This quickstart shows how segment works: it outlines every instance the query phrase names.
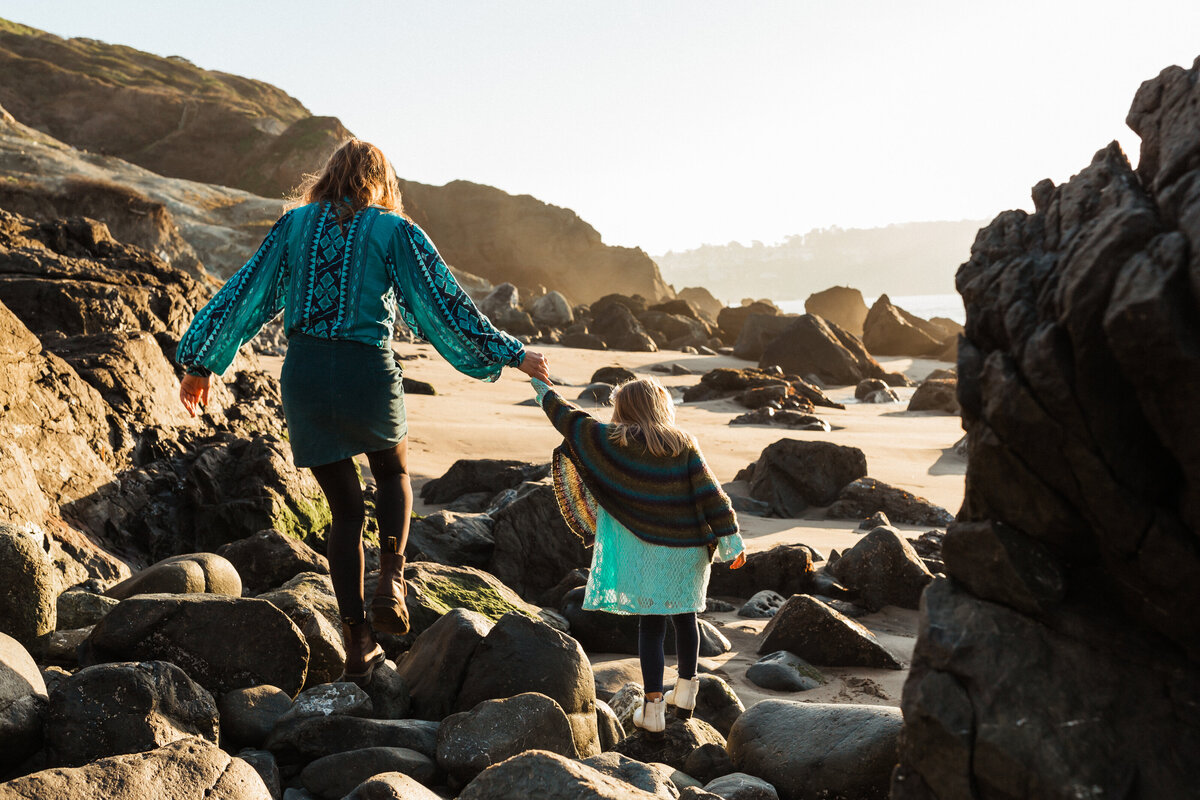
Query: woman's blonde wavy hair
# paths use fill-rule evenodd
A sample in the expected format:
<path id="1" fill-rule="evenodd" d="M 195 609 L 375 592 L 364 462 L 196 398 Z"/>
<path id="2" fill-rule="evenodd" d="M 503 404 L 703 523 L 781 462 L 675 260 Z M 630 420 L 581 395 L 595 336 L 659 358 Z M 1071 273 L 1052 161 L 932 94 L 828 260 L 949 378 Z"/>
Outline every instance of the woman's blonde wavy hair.
<path id="1" fill-rule="evenodd" d="M 379 148 L 372 144 L 358 139 L 349 139 L 333 153 L 319 173 L 306 175 L 291 199 L 292 206 L 318 202 L 330 202 L 337 210 L 340 218 L 348 218 L 364 208 L 374 206 L 403 215 L 402 201 L 397 179 L 391 164 Z"/>
<path id="2" fill-rule="evenodd" d="M 675 408 L 670 394 L 658 381 L 651 378 L 643 378 L 624 383 L 617 388 L 613 395 L 614 410 L 609 430 L 609 438 L 621 445 L 628 445 L 634 438 L 644 443 L 649 452 L 656 456 L 679 455 L 692 445 L 692 436 L 675 426 Z"/>

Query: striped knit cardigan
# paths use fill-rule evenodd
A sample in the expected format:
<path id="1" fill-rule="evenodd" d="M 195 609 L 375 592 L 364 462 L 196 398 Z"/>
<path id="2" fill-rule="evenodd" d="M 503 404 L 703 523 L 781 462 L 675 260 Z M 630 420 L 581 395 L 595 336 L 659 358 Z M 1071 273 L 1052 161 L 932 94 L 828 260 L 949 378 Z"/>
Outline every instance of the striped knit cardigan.
<path id="1" fill-rule="evenodd" d="M 712 554 L 718 538 L 738 532 L 737 521 L 730 501 L 694 443 L 678 456 L 654 456 L 638 443 L 622 446 L 608 437 L 609 427 L 562 399 L 555 391 L 547 391 L 542 398 L 542 408 L 565 440 L 555 451 L 552 466 L 554 487 L 560 510 L 570 529 L 588 541 L 595 535 L 597 504 L 639 538 L 651 544 L 680 547 L 706 546 Z"/>

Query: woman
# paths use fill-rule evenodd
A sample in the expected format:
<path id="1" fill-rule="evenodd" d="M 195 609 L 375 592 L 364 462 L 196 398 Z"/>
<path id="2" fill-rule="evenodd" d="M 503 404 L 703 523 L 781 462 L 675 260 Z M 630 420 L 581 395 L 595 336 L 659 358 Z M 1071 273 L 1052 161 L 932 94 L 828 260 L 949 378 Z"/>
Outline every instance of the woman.
<path id="1" fill-rule="evenodd" d="M 464 293 L 424 232 L 403 215 L 398 185 L 391 166 L 378 147 L 352 139 L 333 154 L 319 175 L 310 176 L 297 196 L 300 204 L 277 221 L 256 253 L 198 313 L 178 345 L 176 360 L 186 369 L 179 395 L 190 414 L 207 404 L 211 375 L 226 370 L 239 348 L 282 309 L 289 343 L 280 383 L 295 465 L 312 469 L 333 513 L 328 545 L 330 571 L 342 621 L 346 652 L 345 678 L 365 685 L 384 656 L 366 619 L 363 592 L 364 564 L 361 536 L 366 512 L 354 456 L 366 453 L 376 484 L 381 550 L 380 580 L 371 605 L 375 629 L 398 634 L 408 630 L 403 571 L 413 494 L 407 470 L 407 426 L 400 373 L 390 343 L 397 311 L 414 334 L 428 341 L 459 371 L 485 381 L 496 381 L 505 365 L 548 381 L 547 359 L 495 328 Z"/>

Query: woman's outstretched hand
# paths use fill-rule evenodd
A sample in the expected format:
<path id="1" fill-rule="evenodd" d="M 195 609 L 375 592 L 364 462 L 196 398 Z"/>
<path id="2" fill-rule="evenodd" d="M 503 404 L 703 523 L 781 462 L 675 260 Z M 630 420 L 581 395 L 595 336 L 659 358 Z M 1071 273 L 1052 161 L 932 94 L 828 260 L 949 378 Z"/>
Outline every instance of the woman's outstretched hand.
<path id="1" fill-rule="evenodd" d="M 189 374 L 185 374 L 180 385 L 180 398 L 182 403 L 191 416 L 195 418 L 197 404 L 203 412 L 208 403 L 211 376 L 202 377 Z"/>
<path id="2" fill-rule="evenodd" d="M 542 353 L 534 351 L 527 350 L 524 358 L 518 369 L 533 378 L 537 378 L 547 384 L 552 384 L 548 369 L 548 361 Z"/>

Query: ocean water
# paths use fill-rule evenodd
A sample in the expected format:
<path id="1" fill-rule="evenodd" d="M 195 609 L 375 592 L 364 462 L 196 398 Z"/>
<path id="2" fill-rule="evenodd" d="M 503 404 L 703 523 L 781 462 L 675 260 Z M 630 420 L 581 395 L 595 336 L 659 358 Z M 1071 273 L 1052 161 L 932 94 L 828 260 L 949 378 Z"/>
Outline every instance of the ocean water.
<path id="1" fill-rule="evenodd" d="M 965 311 L 961 297 L 957 294 L 933 294 L 929 295 L 889 295 L 891 303 L 921 318 L 942 317 L 951 319 L 961 324 L 965 324 Z M 780 309 L 788 313 L 805 313 L 805 299 L 776 302 Z M 869 296 L 863 298 L 869 308 L 878 298 Z"/>

